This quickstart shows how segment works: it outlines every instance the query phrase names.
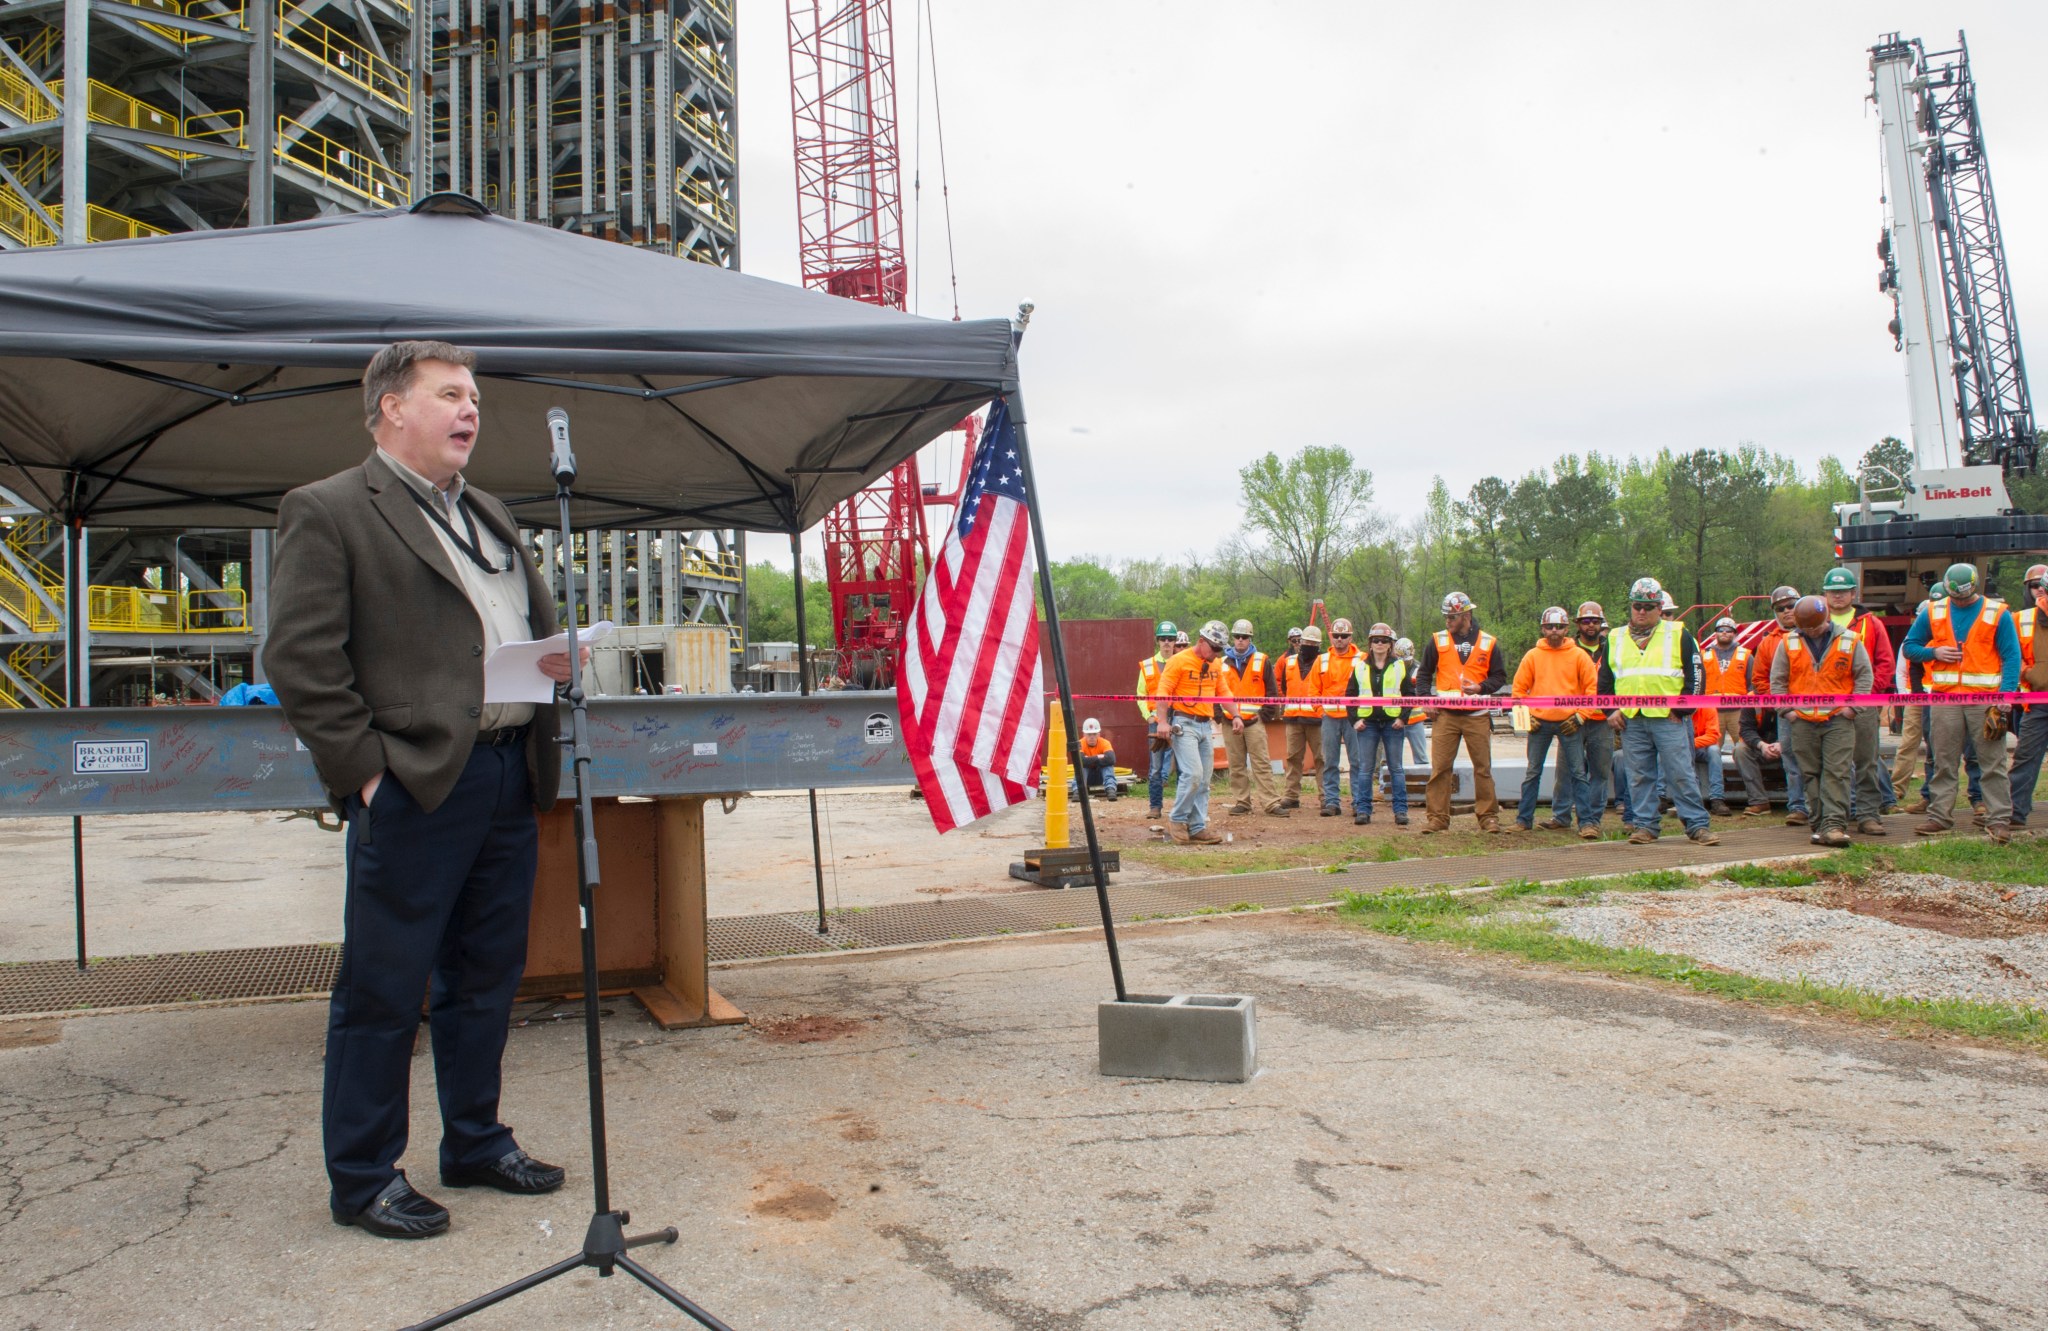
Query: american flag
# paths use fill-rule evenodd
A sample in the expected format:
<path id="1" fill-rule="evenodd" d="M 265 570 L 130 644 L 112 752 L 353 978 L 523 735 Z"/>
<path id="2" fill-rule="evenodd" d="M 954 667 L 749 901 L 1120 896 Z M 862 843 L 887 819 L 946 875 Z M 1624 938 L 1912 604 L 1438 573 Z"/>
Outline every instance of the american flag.
<path id="1" fill-rule="evenodd" d="M 932 818 L 942 833 L 1031 798 L 1038 782 L 1045 721 L 1033 579 L 1032 544 L 1016 430 L 1004 401 L 998 400 L 990 413 L 953 526 L 930 570 L 905 636 L 898 686 L 899 707 L 907 749 Z"/>

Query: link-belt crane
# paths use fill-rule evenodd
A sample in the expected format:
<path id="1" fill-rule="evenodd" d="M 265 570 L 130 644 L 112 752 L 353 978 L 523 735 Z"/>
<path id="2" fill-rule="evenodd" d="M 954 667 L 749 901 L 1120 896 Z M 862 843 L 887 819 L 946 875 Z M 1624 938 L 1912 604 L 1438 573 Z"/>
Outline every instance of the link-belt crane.
<path id="1" fill-rule="evenodd" d="M 2014 514 L 2005 477 L 2030 473 L 2036 463 L 2037 437 L 1967 47 L 1960 32 L 1956 49 L 1929 54 L 1920 41 L 1889 35 L 1869 50 L 1872 96 L 1880 115 L 1887 221 L 1879 243 L 1879 287 L 1894 305 L 1889 328 L 1905 363 L 1914 465 L 1907 476 L 1863 475 L 1861 502 L 1837 506 L 1837 554 L 1857 569 L 1865 600 L 1899 614 L 1912 614 L 1930 584 L 1951 561 L 2029 553 L 2048 547 L 2048 516 Z M 1872 504 L 1867 495 L 1872 487 L 1896 489 L 1899 499 Z"/>

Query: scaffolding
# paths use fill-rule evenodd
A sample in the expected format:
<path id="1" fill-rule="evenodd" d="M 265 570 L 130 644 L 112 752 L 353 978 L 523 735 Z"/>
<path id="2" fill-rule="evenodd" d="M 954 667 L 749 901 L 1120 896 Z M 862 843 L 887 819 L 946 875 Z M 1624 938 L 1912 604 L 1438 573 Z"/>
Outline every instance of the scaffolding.
<path id="1" fill-rule="evenodd" d="M 436 187 L 468 194 L 508 217 L 559 226 L 720 266 L 738 267 L 737 105 L 734 20 L 730 0 L 605 0 L 600 4 L 538 0 L 437 0 L 432 10 L 431 147 L 423 175 Z"/>
<path id="2" fill-rule="evenodd" d="M 738 266 L 736 94 L 731 0 L 633 0 L 625 8 L 512 0 L 347 0 L 48 0 L 0 7 L 0 249 L 77 244 L 294 221 L 373 208 L 404 207 L 435 189 L 468 193 L 502 214 L 725 266 Z M 84 702 L 210 701 L 235 683 L 259 681 L 272 534 L 264 531 L 93 531 L 83 534 L 85 631 L 92 655 Z M 532 542 L 558 593 L 573 576 L 598 616 L 641 629 L 714 624 L 727 632 L 736 670 L 744 652 L 744 533 L 620 531 L 581 536 L 566 555 L 546 536 Z M 61 528 L 0 491 L 0 707 L 62 706 L 66 572 Z"/>

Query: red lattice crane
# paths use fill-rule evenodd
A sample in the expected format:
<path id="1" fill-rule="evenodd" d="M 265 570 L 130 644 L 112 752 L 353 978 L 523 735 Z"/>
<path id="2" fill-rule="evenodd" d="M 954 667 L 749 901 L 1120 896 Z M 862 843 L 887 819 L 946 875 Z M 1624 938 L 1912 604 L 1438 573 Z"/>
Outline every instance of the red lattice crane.
<path id="1" fill-rule="evenodd" d="M 890 0 L 788 0 L 801 272 L 805 287 L 900 310 L 906 308 L 907 272 L 904 249 Z M 929 553 L 923 509 L 927 503 L 950 504 L 959 492 L 925 494 L 914 455 L 874 485 L 831 510 L 823 525 L 824 556 L 841 677 L 861 687 L 892 687 L 901 634 Z M 962 467 L 974 451 L 971 429 Z"/>

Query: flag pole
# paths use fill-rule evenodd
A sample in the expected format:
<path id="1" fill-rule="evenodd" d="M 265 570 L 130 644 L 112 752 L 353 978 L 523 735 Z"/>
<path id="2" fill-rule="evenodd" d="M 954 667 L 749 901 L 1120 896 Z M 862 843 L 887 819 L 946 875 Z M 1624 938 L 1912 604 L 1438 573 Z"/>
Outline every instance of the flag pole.
<path id="1" fill-rule="evenodd" d="M 1117 1001 L 1128 1000 L 1104 867 L 1085 774 L 1081 767 L 1078 750 L 1079 727 L 1075 722 L 1070 683 L 1060 630 L 1045 542 L 1044 527 L 1028 440 L 1028 432 L 1021 392 L 1005 393 L 1016 435 L 1048 637 L 1050 644 L 1059 703 L 1064 718 L 1071 767 L 1077 774 L 1078 798 Z M 1020 317 L 1028 318 L 1028 306 Z"/>

